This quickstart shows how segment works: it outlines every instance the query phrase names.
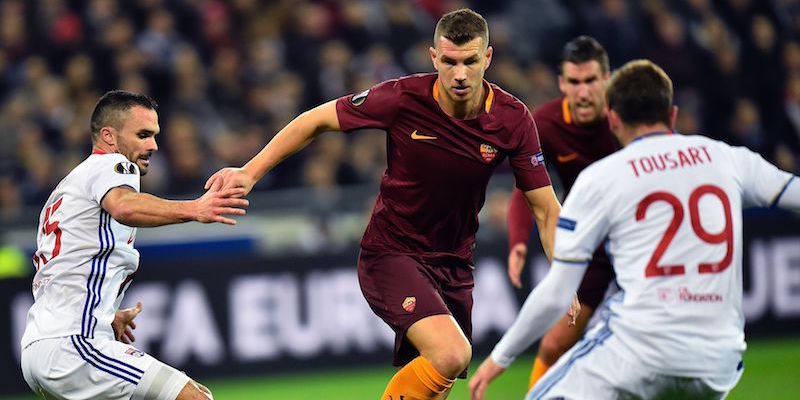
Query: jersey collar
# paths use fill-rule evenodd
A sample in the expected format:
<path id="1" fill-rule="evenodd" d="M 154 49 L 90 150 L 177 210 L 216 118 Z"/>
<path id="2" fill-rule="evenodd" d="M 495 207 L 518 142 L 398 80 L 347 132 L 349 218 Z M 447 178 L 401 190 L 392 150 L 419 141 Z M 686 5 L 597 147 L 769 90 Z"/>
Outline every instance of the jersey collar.
<path id="1" fill-rule="evenodd" d="M 563 120 L 567 125 L 571 125 L 572 123 L 572 119 L 569 105 L 568 101 L 566 97 L 564 97 L 562 101 L 562 114 Z"/>
<path id="2" fill-rule="evenodd" d="M 630 143 L 632 143 L 648 137 L 658 136 L 665 135 L 671 135 L 675 132 L 667 131 L 655 131 L 651 132 L 648 132 L 640 135 L 633 139 Z"/>
<path id="3" fill-rule="evenodd" d="M 484 79 L 483 82 L 484 87 L 488 90 L 488 94 L 484 103 L 484 112 L 489 113 L 493 104 L 494 98 L 494 91 L 489 82 Z M 437 78 L 434 83 L 432 90 L 432 95 L 434 99 L 438 104 L 439 98 L 439 79 Z"/>

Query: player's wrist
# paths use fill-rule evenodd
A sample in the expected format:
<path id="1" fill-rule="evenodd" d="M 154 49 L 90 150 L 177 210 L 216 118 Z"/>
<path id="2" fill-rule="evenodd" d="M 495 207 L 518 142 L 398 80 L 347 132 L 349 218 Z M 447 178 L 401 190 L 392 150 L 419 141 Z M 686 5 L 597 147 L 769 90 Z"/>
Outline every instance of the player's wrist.
<path id="1" fill-rule="evenodd" d="M 515 359 L 515 357 L 509 356 L 504 354 L 496 347 L 491 353 L 489 357 L 490 360 L 503 369 L 507 369 L 511 365 Z"/>

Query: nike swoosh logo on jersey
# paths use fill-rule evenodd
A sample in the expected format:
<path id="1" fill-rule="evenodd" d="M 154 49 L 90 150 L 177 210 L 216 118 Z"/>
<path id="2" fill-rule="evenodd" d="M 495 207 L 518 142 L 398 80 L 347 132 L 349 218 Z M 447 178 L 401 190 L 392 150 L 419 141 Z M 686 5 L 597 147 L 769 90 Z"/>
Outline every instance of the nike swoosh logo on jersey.
<path id="1" fill-rule="evenodd" d="M 411 137 L 412 139 L 417 140 L 434 140 L 438 137 L 420 134 L 419 134 L 417 130 L 416 130 L 412 132 Z"/>
<path id="2" fill-rule="evenodd" d="M 578 158 L 578 154 L 574 152 L 564 155 L 558 155 L 557 157 L 557 161 L 561 163 L 564 163 L 572 161 Z"/>

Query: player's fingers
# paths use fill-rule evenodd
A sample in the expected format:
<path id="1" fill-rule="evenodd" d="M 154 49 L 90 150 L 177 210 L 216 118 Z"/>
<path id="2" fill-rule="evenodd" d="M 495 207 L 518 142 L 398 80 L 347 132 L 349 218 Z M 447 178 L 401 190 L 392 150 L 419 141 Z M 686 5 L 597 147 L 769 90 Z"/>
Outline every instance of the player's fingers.
<path id="1" fill-rule="evenodd" d="M 219 202 L 221 206 L 230 207 L 245 207 L 249 206 L 249 202 L 247 199 L 239 198 L 227 197 L 229 198 L 224 198 Z"/>
<path id="2" fill-rule="evenodd" d="M 222 197 L 226 198 L 233 197 L 240 197 L 245 194 L 246 190 L 242 187 L 234 187 L 230 188 L 227 188 L 221 191 L 220 190 L 219 196 Z"/>
<path id="3" fill-rule="evenodd" d="M 511 282 L 514 287 L 518 289 L 521 288 L 522 284 L 521 283 L 520 274 L 516 273 L 515 272 L 510 270 L 509 273 L 509 277 Z"/>
<path id="4" fill-rule="evenodd" d="M 207 190 L 220 180 L 219 177 L 219 172 L 218 172 L 209 177 L 204 186 L 204 189 Z"/>
<path id="5" fill-rule="evenodd" d="M 126 329 L 126 335 L 128 338 L 130 343 L 136 342 L 135 341 L 135 337 L 133 333 L 129 328 L 127 331 Z"/>
<path id="6" fill-rule="evenodd" d="M 233 219 L 224 217 L 220 215 L 218 215 L 213 218 L 212 217 L 212 221 L 229 225 L 236 225 L 236 221 Z"/>
<path id="7" fill-rule="evenodd" d="M 130 321 L 129 323 L 129 327 L 132 329 L 136 329 L 136 323 L 134 321 Z"/>
<path id="8" fill-rule="evenodd" d="M 481 379 L 470 391 L 470 396 L 471 400 L 481 400 L 483 399 L 486 388 L 486 384 Z"/>
<path id="9" fill-rule="evenodd" d="M 228 207 L 223 207 L 215 209 L 215 213 L 219 215 L 237 215 L 241 216 L 246 214 L 246 210 L 238 208 Z"/>

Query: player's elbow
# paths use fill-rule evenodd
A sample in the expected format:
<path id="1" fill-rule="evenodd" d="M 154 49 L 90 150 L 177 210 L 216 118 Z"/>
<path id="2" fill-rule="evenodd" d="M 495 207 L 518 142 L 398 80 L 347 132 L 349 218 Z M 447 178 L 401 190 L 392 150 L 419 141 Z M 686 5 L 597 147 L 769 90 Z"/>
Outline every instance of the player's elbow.
<path id="1" fill-rule="evenodd" d="M 114 206 L 106 210 L 113 219 L 118 222 L 124 225 L 131 226 L 135 226 L 135 221 L 136 211 L 131 204 L 121 203 Z"/>

